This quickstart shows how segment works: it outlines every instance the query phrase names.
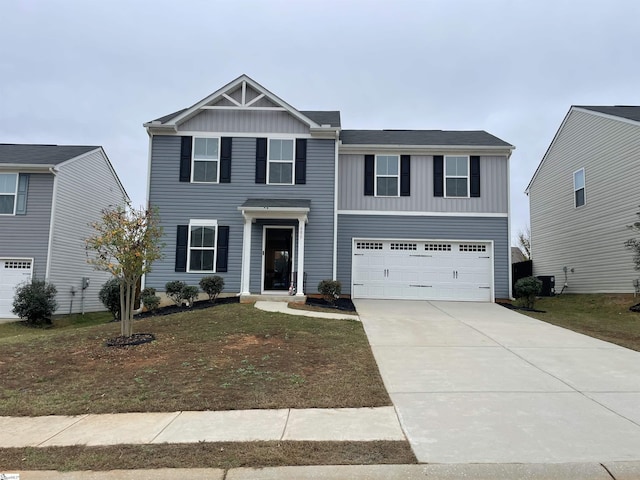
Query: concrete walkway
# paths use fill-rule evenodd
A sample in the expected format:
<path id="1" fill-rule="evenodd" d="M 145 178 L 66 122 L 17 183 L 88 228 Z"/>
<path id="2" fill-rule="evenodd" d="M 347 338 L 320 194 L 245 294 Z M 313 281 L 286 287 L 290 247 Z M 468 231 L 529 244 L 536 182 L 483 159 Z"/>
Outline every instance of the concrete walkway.
<path id="1" fill-rule="evenodd" d="M 255 307 L 264 311 L 282 313 L 301 316 L 330 319 L 342 319 L 359 321 L 360 319 L 358 315 L 328 313 L 290 308 L 286 302 L 266 301 L 256 301 Z"/>
<path id="2" fill-rule="evenodd" d="M 393 407 L 371 408 L 254 410 L 153 413 L 132 413 L 74 416 L 16 417 L 0 417 L 0 447 L 43 447 L 77 445 L 95 446 L 101 445 L 216 442 L 227 441 L 237 442 L 282 440 L 341 441 L 406 440 Z"/>
<path id="3" fill-rule="evenodd" d="M 547 324 L 490 303 L 385 301 L 357 300 L 356 304 L 386 387 L 399 414 L 403 428 L 419 461 L 430 463 L 548 463 L 640 461 L 640 353 Z"/>

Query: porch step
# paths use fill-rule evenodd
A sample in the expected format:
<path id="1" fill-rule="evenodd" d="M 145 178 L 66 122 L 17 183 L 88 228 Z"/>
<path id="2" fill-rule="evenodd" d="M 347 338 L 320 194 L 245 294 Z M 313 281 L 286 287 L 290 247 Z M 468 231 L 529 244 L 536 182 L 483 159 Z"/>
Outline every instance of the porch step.
<path id="1" fill-rule="evenodd" d="M 281 295 L 267 295 L 252 294 L 248 295 L 240 295 L 240 303 L 254 303 L 258 301 L 272 301 L 281 302 L 306 303 L 306 295 L 302 296 L 298 296 L 285 294 Z"/>

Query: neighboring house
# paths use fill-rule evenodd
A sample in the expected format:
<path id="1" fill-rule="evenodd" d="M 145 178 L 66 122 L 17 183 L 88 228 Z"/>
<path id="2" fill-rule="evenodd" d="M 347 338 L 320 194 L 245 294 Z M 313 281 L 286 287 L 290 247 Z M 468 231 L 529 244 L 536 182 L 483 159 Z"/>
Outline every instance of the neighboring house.
<path id="1" fill-rule="evenodd" d="M 218 274 L 225 279 L 225 291 L 242 294 L 286 294 L 293 283 L 298 296 L 317 292 L 318 282 L 326 278 L 341 280 L 343 293 L 358 298 L 434 299 L 491 301 L 510 296 L 509 199 L 509 159 L 513 146 L 483 131 L 342 130 L 339 111 L 299 111 L 248 77 L 243 75 L 194 105 L 144 124 L 150 137 L 149 202 L 158 207 L 165 234 L 164 260 L 157 261 L 144 283 L 161 291 L 168 280 L 181 280 L 195 286 L 202 276 Z"/>
<path id="2" fill-rule="evenodd" d="M 525 255 L 519 247 L 516 247 L 512 246 L 511 249 L 511 263 L 517 263 L 522 262 L 527 260 L 526 256 Z"/>
<path id="3" fill-rule="evenodd" d="M 13 318 L 11 311 L 15 288 L 20 283 L 34 279 L 46 279 L 57 287 L 58 313 L 81 312 L 83 302 L 85 311 L 105 310 L 98 298 L 98 292 L 102 284 L 110 278 L 110 274 L 95 271 L 88 263 L 84 239 L 92 234 L 91 222 L 100 220 L 102 209 L 121 203 L 128 198 L 102 147 L 13 144 L 0 144 L 0 318 Z"/>
<path id="4" fill-rule="evenodd" d="M 565 293 L 634 293 L 633 281 L 640 276 L 632 261 L 633 253 L 623 245 L 634 234 L 625 227 L 639 220 L 636 214 L 640 209 L 640 106 L 572 106 L 563 121 L 526 190 L 530 203 L 532 257 L 535 275 L 554 275 L 557 292 L 566 284 Z"/>

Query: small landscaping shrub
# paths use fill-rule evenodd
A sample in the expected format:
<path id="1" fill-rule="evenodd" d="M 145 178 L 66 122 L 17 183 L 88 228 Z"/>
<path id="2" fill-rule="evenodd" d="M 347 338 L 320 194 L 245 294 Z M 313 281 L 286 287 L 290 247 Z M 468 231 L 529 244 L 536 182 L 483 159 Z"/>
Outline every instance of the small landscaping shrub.
<path id="1" fill-rule="evenodd" d="M 165 290 L 166 294 L 170 297 L 175 304 L 179 306 L 182 305 L 183 297 L 183 289 L 187 286 L 185 282 L 179 281 L 172 281 L 165 284 Z"/>
<path id="2" fill-rule="evenodd" d="M 27 324 L 34 326 L 38 326 L 47 324 L 51 324 L 50 316 L 54 313 L 58 306 L 55 297 L 57 293 L 57 289 L 54 285 L 41 280 L 33 280 L 29 283 L 26 283 L 18 287 L 14 296 L 12 312 L 22 318 L 26 320 Z"/>
<path id="3" fill-rule="evenodd" d="M 336 280 L 321 280 L 318 285 L 318 290 L 319 292 L 327 302 L 333 305 L 340 296 L 341 292 L 341 283 Z"/>
<path id="4" fill-rule="evenodd" d="M 99 292 L 99 298 L 102 303 L 113 316 L 115 320 L 120 319 L 120 282 L 118 278 L 113 278 L 106 282 L 101 288 Z"/>
<path id="5" fill-rule="evenodd" d="M 535 304 L 536 296 L 540 294 L 542 290 L 542 282 L 538 279 L 532 276 L 529 276 L 518 280 L 515 284 L 515 296 L 527 308 L 533 309 Z"/>
<path id="6" fill-rule="evenodd" d="M 142 290 L 141 295 L 141 300 L 143 304 L 148 311 L 154 311 L 159 307 L 160 303 L 160 297 L 156 295 L 156 289 L 149 287 Z"/>
<path id="7" fill-rule="evenodd" d="M 199 294 L 199 289 L 195 286 L 188 286 L 184 285 L 186 286 L 182 289 L 182 299 L 187 302 L 189 306 L 192 306 Z"/>
<path id="8" fill-rule="evenodd" d="M 199 284 L 201 289 L 207 294 L 211 302 L 215 302 L 216 298 L 222 291 L 224 287 L 224 279 L 221 277 L 216 275 L 214 276 L 210 276 L 204 277 L 200 280 Z"/>

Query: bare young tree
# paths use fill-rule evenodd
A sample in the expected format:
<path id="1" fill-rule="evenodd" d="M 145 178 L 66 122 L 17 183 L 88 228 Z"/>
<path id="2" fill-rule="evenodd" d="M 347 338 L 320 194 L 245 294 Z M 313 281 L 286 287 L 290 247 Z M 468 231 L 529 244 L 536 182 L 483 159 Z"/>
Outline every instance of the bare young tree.
<path id="1" fill-rule="evenodd" d="M 524 230 L 520 230 L 517 236 L 517 240 L 519 248 L 523 251 L 526 260 L 531 260 L 531 236 L 530 227 L 527 226 Z"/>

